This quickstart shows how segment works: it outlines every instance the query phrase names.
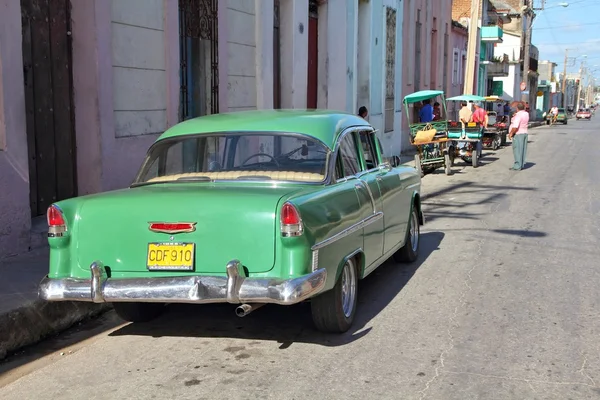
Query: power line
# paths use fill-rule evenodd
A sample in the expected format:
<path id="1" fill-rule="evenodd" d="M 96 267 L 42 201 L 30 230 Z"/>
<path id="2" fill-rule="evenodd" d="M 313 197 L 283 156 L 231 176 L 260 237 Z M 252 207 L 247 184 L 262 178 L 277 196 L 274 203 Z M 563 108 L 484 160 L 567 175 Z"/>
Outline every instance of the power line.
<path id="1" fill-rule="evenodd" d="M 598 22 L 590 22 L 592 23 L 577 24 L 573 25 L 569 25 L 555 26 L 549 27 L 533 28 L 536 30 L 546 30 L 550 29 L 552 30 L 562 28 L 567 28 L 584 26 L 593 25 L 598 25 Z M 544 15 L 549 24 L 550 23 L 547 19 L 547 16 L 545 15 Z"/>

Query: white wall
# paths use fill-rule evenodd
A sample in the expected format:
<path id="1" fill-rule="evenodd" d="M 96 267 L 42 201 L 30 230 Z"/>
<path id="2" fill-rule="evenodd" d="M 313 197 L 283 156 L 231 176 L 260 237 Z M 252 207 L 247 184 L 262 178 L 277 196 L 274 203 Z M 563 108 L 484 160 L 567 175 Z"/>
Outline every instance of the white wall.
<path id="1" fill-rule="evenodd" d="M 503 81 L 503 99 L 508 100 L 520 100 L 521 96 L 519 85 L 521 81 L 521 73 L 519 63 L 509 65 L 509 73 L 507 77 L 494 77 L 493 81 Z M 505 32 L 504 31 L 503 39 L 503 43 L 496 44 L 494 51 L 494 57 L 501 57 L 506 53 L 511 61 L 519 60 L 521 45 L 521 38 L 518 36 Z"/>
<path id="2" fill-rule="evenodd" d="M 163 132 L 166 128 L 167 99 L 164 33 L 164 9 L 163 0 L 112 0 L 112 40 L 113 90 L 115 137 L 123 137 L 157 133 Z"/>
<path id="3" fill-rule="evenodd" d="M 255 0 L 227 0 L 227 21 L 228 33 L 227 37 L 228 61 L 228 111 L 234 111 L 248 110 L 257 108 L 257 77 L 256 12 Z"/>

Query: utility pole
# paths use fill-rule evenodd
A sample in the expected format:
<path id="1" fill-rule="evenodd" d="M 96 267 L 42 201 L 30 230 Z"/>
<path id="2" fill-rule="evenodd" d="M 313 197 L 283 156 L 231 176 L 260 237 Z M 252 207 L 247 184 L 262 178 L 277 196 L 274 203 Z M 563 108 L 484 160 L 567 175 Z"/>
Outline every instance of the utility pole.
<path id="1" fill-rule="evenodd" d="M 521 19 L 522 23 L 526 25 L 523 37 L 524 39 L 523 70 L 523 80 L 525 83 L 525 89 L 529 94 L 521 93 L 521 100 L 526 103 L 530 97 L 529 89 L 530 89 L 529 75 L 530 61 L 530 45 L 531 41 L 530 36 L 530 29 L 531 23 L 528 16 L 530 8 L 529 0 L 524 0 L 523 2 L 524 4 L 521 10 Z M 530 106 L 530 113 L 531 111 L 531 104 Z"/>
<path id="2" fill-rule="evenodd" d="M 569 48 L 565 50 L 564 68 L 563 72 L 562 89 L 562 107 L 566 109 L 566 85 L 567 71 L 568 53 Z"/>
<path id="3" fill-rule="evenodd" d="M 585 60 L 581 62 L 581 64 L 579 72 L 579 81 L 577 89 L 577 93 L 576 102 L 574 107 L 574 111 L 576 112 L 578 111 L 580 107 L 579 103 L 580 103 L 581 92 L 581 88 L 583 83 L 582 79 L 582 75 L 584 67 L 583 65 Z"/>
<path id="4" fill-rule="evenodd" d="M 471 12 L 470 16 L 467 54 L 464 86 L 463 93 L 466 94 L 475 94 L 474 88 L 476 57 L 476 53 L 478 45 L 478 27 L 480 16 L 480 0 L 471 0 Z"/>

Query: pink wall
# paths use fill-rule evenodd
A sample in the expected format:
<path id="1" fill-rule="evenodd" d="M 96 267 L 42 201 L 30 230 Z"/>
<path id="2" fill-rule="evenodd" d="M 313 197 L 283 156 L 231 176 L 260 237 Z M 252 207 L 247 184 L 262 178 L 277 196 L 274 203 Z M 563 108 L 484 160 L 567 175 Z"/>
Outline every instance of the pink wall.
<path id="1" fill-rule="evenodd" d="M 464 84 L 464 71 L 461 71 L 459 82 L 455 83 L 452 83 L 453 64 L 453 49 L 458 48 L 461 52 L 466 50 L 468 39 L 468 35 L 467 31 L 456 27 L 452 27 L 450 38 L 449 51 L 449 62 L 447 67 L 449 76 L 448 85 L 446 96 L 449 97 L 457 96 L 463 94 Z M 460 106 L 457 102 L 448 102 L 448 110 L 449 118 L 456 119 L 458 118 L 456 113 Z M 462 52 L 459 56 L 459 67 L 462 68 Z"/>
<path id="2" fill-rule="evenodd" d="M 446 23 L 450 32 L 451 24 L 451 12 L 452 0 L 404 0 L 404 15 L 403 36 L 404 40 L 403 53 L 403 83 L 402 97 L 416 91 L 415 84 L 415 77 L 418 73 L 420 79 L 420 86 L 417 90 L 443 90 L 443 71 L 440 67 L 443 62 L 443 43 Z M 402 153 L 413 151 L 414 147 L 410 143 L 407 118 L 403 118 L 402 127 Z M 420 43 L 415 43 L 416 37 L 416 23 L 420 9 L 421 37 Z M 417 44 L 421 50 L 420 61 L 420 71 L 414 71 L 416 50 Z M 437 45 L 432 48 L 432 30 L 437 30 Z M 409 115 L 413 123 L 413 108 L 409 108 Z M 435 74 L 435 87 L 432 87 L 431 76 Z M 451 39 L 448 50 L 451 56 Z M 450 55 L 447 63 L 451 63 Z M 451 74 L 447 80 L 451 82 Z M 436 23 L 435 27 L 433 21 L 435 17 Z"/>
<path id="3" fill-rule="evenodd" d="M 73 34 L 73 59 L 74 93 L 76 120 L 76 137 L 78 149 L 77 159 L 79 195 L 83 195 L 103 191 L 126 187 L 131 183 L 149 147 L 159 135 L 148 135 L 116 138 L 114 126 L 111 6 L 111 1 L 94 0 L 92 8 L 88 2 L 72 2 Z M 179 74 L 178 9 L 177 0 L 164 0 L 167 86 L 167 127 L 171 126 L 178 122 L 179 93 Z"/>
<path id="4" fill-rule="evenodd" d="M 23 78 L 21 17 L 20 2 L 12 0 L 0 0 L 0 186 L 0 257 L 27 251 L 30 243 L 30 222 L 28 152 L 27 148 L 25 106 Z"/>

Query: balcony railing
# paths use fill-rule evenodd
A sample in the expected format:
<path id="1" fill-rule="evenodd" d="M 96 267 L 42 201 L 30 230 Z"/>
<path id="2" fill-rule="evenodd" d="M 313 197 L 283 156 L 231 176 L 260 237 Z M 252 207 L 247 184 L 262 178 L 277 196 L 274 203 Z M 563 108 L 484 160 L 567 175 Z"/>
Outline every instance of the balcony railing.
<path id="1" fill-rule="evenodd" d="M 503 29 L 496 25 L 492 25 L 488 26 L 483 26 L 481 30 L 481 40 L 485 42 L 494 43 L 499 43 L 503 42 Z"/>
<path id="2" fill-rule="evenodd" d="M 500 62 L 493 62 L 487 65 L 487 73 L 488 77 L 507 77 L 509 74 L 509 65 L 508 63 Z"/>

